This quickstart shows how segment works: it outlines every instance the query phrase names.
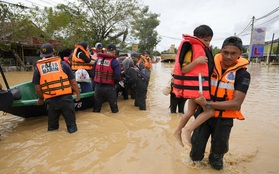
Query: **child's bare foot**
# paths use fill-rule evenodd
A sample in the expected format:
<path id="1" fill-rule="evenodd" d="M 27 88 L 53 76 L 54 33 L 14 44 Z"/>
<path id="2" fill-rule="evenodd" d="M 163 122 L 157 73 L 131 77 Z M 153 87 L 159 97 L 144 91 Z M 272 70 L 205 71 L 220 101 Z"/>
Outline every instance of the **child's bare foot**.
<path id="1" fill-rule="evenodd" d="M 177 140 L 182 147 L 184 147 L 184 145 L 182 141 L 181 132 L 181 130 L 176 130 L 174 133 L 174 135 Z"/>
<path id="2" fill-rule="evenodd" d="M 186 139 L 186 144 L 190 147 L 192 147 L 191 140 L 191 131 L 189 129 L 185 128 L 185 139 L 186 137 L 185 141 Z"/>

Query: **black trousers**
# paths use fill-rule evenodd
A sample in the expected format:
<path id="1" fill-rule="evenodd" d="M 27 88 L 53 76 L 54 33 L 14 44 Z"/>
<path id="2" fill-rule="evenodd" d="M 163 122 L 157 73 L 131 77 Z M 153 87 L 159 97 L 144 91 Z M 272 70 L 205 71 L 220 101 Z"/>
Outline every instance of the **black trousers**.
<path id="1" fill-rule="evenodd" d="M 114 85 L 102 84 L 95 84 L 94 104 L 94 106 L 93 112 L 100 112 L 101 110 L 102 104 L 106 101 L 108 101 L 110 106 L 110 108 L 113 113 L 117 113 L 119 110 L 118 111 L 117 98 L 116 88 Z"/>
<path id="2" fill-rule="evenodd" d="M 188 99 L 182 98 L 177 98 L 174 93 L 171 92 L 170 97 L 170 109 L 171 113 L 176 113 L 177 108 L 178 108 L 178 112 L 180 113 L 184 113 L 184 107 L 187 100 Z"/>
<path id="3" fill-rule="evenodd" d="M 139 109 L 142 110 L 146 110 L 146 102 L 147 88 L 146 84 L 147 82 L 146 80 L 140 79 L 138 78 L 136 82 L 136 85 L 134 89 L 135 91 L 135 100 L 134 104 L 135 106 L 139 106 Z"/>
<path id="4" fill-rule="evenodd" d="M 50 98 L 47 102 L 48 112 L 48 130 L 55 130 L 59 128 L 59 121 L 60 115 L 61 113 L 65 120 L 65 121 L 68 131 L 71 129 L 75 129 L 77 128 L 75 112 L 75 108 L 73 99 L 71 95 L 67 96 L 64 96 L 51 99 Z"/>
<path id="5" fill-rule="evenodd" d="M 231 129 L 233 126 L 233 119 L 227 118 L 211 118 L 208 120 L 196 129 L 193 132 L 191 141 L 192 143 L 192 148 L 190 152 L 190 156 L 193 161 L 198 161 L 203 160 L 207 142 L 210 136 L 211 136 L 211 147 L 209 156 L 216 156 L 222 158 L 223 158 L 224 154 L 228 152 L 229 148 L 229 140 Z"/>

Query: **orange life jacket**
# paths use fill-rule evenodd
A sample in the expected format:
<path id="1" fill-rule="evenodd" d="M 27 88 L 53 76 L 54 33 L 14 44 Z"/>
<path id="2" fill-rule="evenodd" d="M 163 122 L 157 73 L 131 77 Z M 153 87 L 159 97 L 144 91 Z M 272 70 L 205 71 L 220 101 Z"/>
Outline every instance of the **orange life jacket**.
<path id="1" fill-rule="evenodd" d="M 61 61 L 62 60 L 58 57 L 53 57 L 51 58 L 44 59 L 37 61 L 36 65 L 40 74 L 40 85 L 43 93 L 44 99 L 47 99 L 67 94 L 72 94 L 72 90 L 67 74 L 63 71 Z"/>
<path id="2" fill-rule="evenodd" d="M 183 74 L 182 69 L 183 61 L 188 51 L 192 51 L 191 57 L 192 62 L 200 56 L 204 56 L 208 57 L 209 61 L 212 65 L 213 70 L 213 57 L 210 51 L 206 47 L 198 38 L 191 36 L 187 35 L 183 35 L 184 40 L 182 40 L 178 49 L 178 53 L 177 53 L 174 67 L 173 78 L 174 78 L 173 83 L 173 93 L 178 97 L 188 98 L 191 99 L 199 97 L 199 72 L 202 76 L 202 81 L 203 95 L 206 99 L 210 99 L 209 72 L 208 64 L 199 64 L 194 67 L 190 72 Z"/>
<path id="3" fill-rule="evenodd" d="M 225 71 L 226 72 L 222 74 L 222 70 L 221 66 L 222 56 L 221 54 L 217 54 L 214 59 L 215 63 L 215 67 L 214 71 L 211 76 L 211 98 L 215 101 L 222 101 L 231 100 L 233 99 L 235 78 L 236 77 L 236 73 L 239 69 L 244 68 L 246 69 L 246 67 L 248 64 L 248 60 L 241 58 L 237 59 L 237 64 L 232 67 L 231 67 Z M 242 114 L 240 110 L 219 110 L 215 109 L 214 117 L 231 118 L 236 118 L 240 120 L 244 120 L 244 116 Z"/>
<path id="4" fill-rule="evenodd" d="M 98 57 L 99 57 L 96 61 L 96 66 L 94 72 L 95 70 L 94 82 L 96 82 L 102 84 L 109 84 L 114 85 L 115 83 L 115 78 L 114 71 L 111 66 L 113 59 L 117 58 L 115 56 L 111 56 L 107 54 L 99 53 L 98 52 Z"/>
<path id="5" fill-rule="evenodd" d="M 77 57 L 78 52 L 77 52 L 79 49 L 83 51 L 81 52 L 84 52 L 87 57 L 90 58 L 89 52 L 85 50 L 83 46 L 79 45 L 75 45 L 76 48 L 75 49 L 72 56 L 72 67 L 71 65 L 72 70 L 76 70 L 80 69 L 91 70 L 93 69 L 93 65 L 91 65 L 88 63 L 84 62 L 84 60 L 80 58 Z"/>
<path id="6" fill-rule="evenodd" d="M 139 64 L 142 62 L 143 59 L 144 63 L 145 68 L 150 69 L 152 65 L 151 62 L 151 60 L 146 58 L 145 56 L 141 55 L 140 57 L 141 59 L 136 63 Z"/>

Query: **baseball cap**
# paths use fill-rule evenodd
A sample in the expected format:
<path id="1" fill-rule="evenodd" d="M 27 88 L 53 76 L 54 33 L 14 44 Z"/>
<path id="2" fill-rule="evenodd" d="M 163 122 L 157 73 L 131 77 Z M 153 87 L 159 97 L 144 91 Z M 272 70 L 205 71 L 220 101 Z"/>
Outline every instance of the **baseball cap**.
<path id="1" fill-rule="evenodd" d="M 88 42 L 82 41 L 83 42 L 79 42 L 78 45 L 81 45 L 85 50 L 89 44 Z"/>
<path id="2" fill-rule="evenodd" d="M 95 48 L 102 48 L 103 47 L 102 43 L 99 42 L 95 44 Z"/>
<path id="3" fill-rule="evenodd" d="M 54 50 L 52 44 L 48 43 L 46 43 L 42 45 L 40 49 L 40 55 L 41 59 L 43 57 L 49 57 L 53 55 L 54 54 Z"/>
<path id="4" fill-rule="evenodd" d="M 107 47 L 108 52 L 109 51 L 113 51 L 116 50 L 116 45 L 112 44 L 109 44 Z"/>
<path id="5" fill-rule="evenodd" d="M 150 55 L 150 51 L 146 50 L 145 53 L 146 54 Z"/>
<path id="6" fill-rule="evenodd" d="M 229 45 L 231 46 L 235 46 L 238 47 L 242 52 L 242 40 L 239 38 L 235 36 L 231 36 L 231 37 L 226 38 L 223 43 L 222 48 Z"/>
<path id="7" fill-rule="evenodd" d="M 135 52 L 134 51 L 131 55 L 132 58 L 139 58 L 139 54 Z"/>

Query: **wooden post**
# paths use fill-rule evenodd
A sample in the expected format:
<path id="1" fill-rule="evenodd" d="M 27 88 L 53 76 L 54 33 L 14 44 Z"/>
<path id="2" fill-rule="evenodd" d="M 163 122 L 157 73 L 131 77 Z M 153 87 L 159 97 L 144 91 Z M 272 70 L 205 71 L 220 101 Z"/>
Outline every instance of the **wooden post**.
<path id="1" fill-rule="evenodd" d="M 252 19 L 251 30 L 250 43 L 249 48 L 248 61 L 250 61 L 252 52 L 253 37 L 254 28 L 254 24 L 255 18 L 253 15 Z"/>
<path id="2" fill-rule="evenodd" d="M 271 44 L 269 52 L 269 57 L 270 59 L 272 52 L 273 42 L 275 33 L 273 33 Z M 271 63 L 269 61 L 269 60 L 268 58 L 268 60 L 267 64 Z"/>

